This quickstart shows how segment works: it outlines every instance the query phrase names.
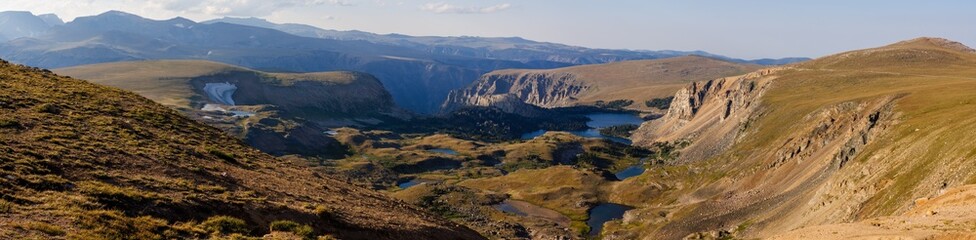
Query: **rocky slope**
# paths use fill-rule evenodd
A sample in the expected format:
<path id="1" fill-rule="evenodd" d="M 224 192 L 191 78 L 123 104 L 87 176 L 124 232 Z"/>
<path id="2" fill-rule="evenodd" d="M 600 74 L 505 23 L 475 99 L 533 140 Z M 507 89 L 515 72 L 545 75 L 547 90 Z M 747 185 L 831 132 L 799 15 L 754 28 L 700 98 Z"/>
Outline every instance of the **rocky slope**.
<path id="1" fill-rule="evenodd" d="M 0 177 L 0 238 L 18 239 L 213 238 L 265 235 L 272 228 L 276 236 L 313 237 L 325 235 L 345 239 L 399 239 L 406 236 L 428 239 L 482 239 L 475 232 L 416 209 L 379 193 L 355 187 L 259 152 L 211 127 L 191 120 L 171 109 L 129 92 L 56 75 L 48 71 L 0 62 Z"/>
<path id="2" fill-rule="evenodd" d="M 689 82 L 745 73 L 757 69 L 759 66 L 733 63 L 697 56 L 690 56 L 656 60 L 631 61 L 607 64 L 582 66 L 548 70 L 500 70 L 482 76 L 480 80 L 465 89 L 453 91 L 442 106 L 442 111 L 448 111 L 467 106 L 494 106 L 513 113 L 532 114 L 534 107 L 548 108 L 606 104 L 616 100 L 634 101 L 626 108 L 635 109 L 649 109 L 645 102 L 649 100 L 668 97 Z"/>
<path id="3" fill-rule="evenodd" d="M 976 185 L 966 185 L 944 190 L 935 198 L 924 198 L 915 200 L 915 205 L 913 209 L 900 215 L 873 218 L 851 223 L 832 224 L 803 228 L 775 236 L 769 239 L 972 239 L 976 238 L 973 227 L 976 221 Z"/>
<path id="4" fill-rule="evenodd" d="M 123 62 L 80 66 L 55 70 L 59 73 L 101 84 L 133 91 L 155 101 L 184 111 L 201 121 L 226 129 L 261 150 L 275 154 L 286 154 L 295 153 L 321 155 L 342 155 L 338 143 L 324 133 L 328 127 L 373 124 L 397 114 L 391 97 L 377 79 L 367 74 L 350 72 L 332 72 L 295 74 L 269 73 L 213 62 L 189 60 Z"/>
<path id="5" fill-rule="evenodd" d="M 678 161 L 622 183 L 614 189 L 625 191 L 610 197 L 617 201 L 642 207 L 628 213 L 623 222 L 609 227 L 604 236 L 620 238 L 649 237 L 671 239 L 686 237 L 721 237 L 766 238 L 792 230 L 827 224 L 849 224 L 885 216 L 910 215 L 923 207 L 915 199 L 935 197 L 949 188 L 973 183 L 974 126 L 969 116 L 974 114 L 972 90 L 976 90 L 976 56 L 970 48 L 945 39 L 920 38 L 883 47 L 843 53 L 781 68 L 763 70 L 742 76 L 695 83 L 679 92 L 668 113 L 663 118 L 643 124 L 637 132 L 639 144 L 649 146 L 656 142 L 683 142 Z M 925 230 L 937 235 L 967 231 L 943 222 Z"/>

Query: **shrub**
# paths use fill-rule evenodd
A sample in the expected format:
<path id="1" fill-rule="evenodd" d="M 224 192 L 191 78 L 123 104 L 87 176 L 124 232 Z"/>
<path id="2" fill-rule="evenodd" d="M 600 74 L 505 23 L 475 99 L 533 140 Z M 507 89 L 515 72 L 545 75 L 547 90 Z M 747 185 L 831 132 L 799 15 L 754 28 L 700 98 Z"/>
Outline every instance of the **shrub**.
<path id="1" fill-rule="evenodd" d="M 209 153 L 217 157 L 230 163 L 239 163 L 234 155 L 235 154 L 227 153 L 223 152 L 218 149 L 210 147 L 207 147 L 206 149 L 208 153 Z"/>
<path id="2" fill-rule="evenodd" d="M 162 239 L 161 233 L 168 232 L 172 233 L 174 231 L 167 228 L 168 221 L 147 216 L 135 217 L 127 217 L 123 212 L 112 210 L 98 210 L 87 212 L 78 216 L 73 226 L 79 228 L 69 234 L 68 239 Z"/>
<path id="3" fill-rule="evenodd" d="M 278 220 L 280 221 L 275 221 L 270 224 L 270 231 L 275 232 L 273 231 L 289 232 L 293 233 L 306 239 L 312 239 L 313 230 L 310 226 L 297 223 L 292 221 L 284 220 Z"/>
<path id="4" fill-rule="evenodd" d="M 622 125 L 612 126 L 608 127 L 599 129 L 600 134 L 607 136 L 610 136 L 624 138 L 630 138 L 631 132 L 639 128 L 639 125 L 631 124 L 626 124 Z"/>
<path id="5" fill-rule="evenodd" d="M 647 107 L 651 107 L 660 109 L 664 110 L 669 108 L 672 101 L 673 101 L 674 97 L 669 97 L 665 98 L 658 98 L 646 101 L 645 104 Z"/>
<path id="6" fill-rule="evenodd" d="M 0 200 L 0 213 L 10 213 L 14 211 L 16 206 L 14 203 L 1 199 Z"/>
<path id="7" fill-rule="evenodd" d="M 53 104 L 48 103 L 44 103 L 35 107 L 36 111 L 41 113 L 58 114 L 61 112 L 60 107 L 57 106 Z"/>
<path id="8" fill-rule="evenodd" d="M 0 119 L 0 128 L 19 128 L 22 126 L 18 121 L 10 119 Z"/>
<path id="9" fill-rule="evenodd" d="M 607 102 L 600 100 L 594 104 L 598 107 L 612 109 L 619 109 L 632 105 L 634 101 L 632 100 L 622 99 L 618 99 L 620 100 L 615 100 L 608 102 Z"/>
<path id="10" fill-rule="evenodd" d="M 232 234 L 234 233 L 245 234 L 249 232 L 248 227 L 245 221 L 240 219 L 228 216 L 214 216 L 209 218 L 205 221 L 200 224 L 200 227 L 206 231 L 212 234 Z"/>
<path id="11" fill-rule="evenodd" d="M 97 199 L 101 202 L 113 206 L 128 206 L 151 203 L 159 198 L 156 195 L 138 190 L 138 189 L 130 187 L 121 187 L 98 181 L 86 181 L 78 184 L 79 191 Z"/>

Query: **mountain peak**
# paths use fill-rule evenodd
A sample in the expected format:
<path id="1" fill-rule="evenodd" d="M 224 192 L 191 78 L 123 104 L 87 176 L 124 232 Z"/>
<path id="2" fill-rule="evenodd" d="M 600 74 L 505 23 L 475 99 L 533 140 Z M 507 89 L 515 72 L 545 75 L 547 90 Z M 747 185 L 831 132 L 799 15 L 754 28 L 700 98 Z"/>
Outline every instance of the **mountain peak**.
<path id="1" fill-rule="evenodd" d="M 52 26 L 58 25 L 62 25 L 65 23 L 64 22 L 58 15 L 51 13 L 47 14 L 45 14 L 37 15 L 37 17 L 41 18 L 43 21 Z"/>
<path id="2" fill-rule="evenodd" d="M 31 12 L 27 11 L 0 11 L 0 15 L 27 15 L 34 16 Z"/>
<path id="3" fill-rule="evenodd" d="M 961 43 L 943 38 L 929 37 L 921 37 L 913 39 L 904 41 L 892 44 L 885 47 L 933 47 L 963 52 L 976 52 L 975 50 Z"/>
<path id="4" fill-rule="evenodd" d="M 117 10 L 111 10 L 95 16 L 102 17 L 118 17 L 133 18 L 137 18 L 141 19 L 144 18 L 135 14 L 125 12 Z"/>

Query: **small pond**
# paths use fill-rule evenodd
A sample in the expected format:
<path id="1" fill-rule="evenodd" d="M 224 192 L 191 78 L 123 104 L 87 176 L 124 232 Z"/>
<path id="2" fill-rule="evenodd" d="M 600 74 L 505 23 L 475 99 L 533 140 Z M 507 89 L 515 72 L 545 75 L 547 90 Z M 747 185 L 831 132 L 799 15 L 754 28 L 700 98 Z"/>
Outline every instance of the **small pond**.
<path id="1" fill-rule="evenodd" d="M 413 179 L 411 180 L 399 183 L 396 185 L 401 189 L 405 189 L 424 183 L 431 182 L 429 181 L 428 181 L 420 179 Z"/>
<path id="2" fill-rule="evenodd" d="M 632 177 L 638 176 L 642 174 L 645 170 L 644 161 L 645 163 L 646 158 L 643 158 L 636 164 L 628 167 L 614 174 L 618 180 L 623 180 Z"/>
<path id="3" fill-rule="evenodd" d="M 436 148 L 434 149 L 428 149 L 427 151 L 431 152 L 444 154 L 451 155 L 458 155 L 458 152 L 455 151 L 451 149 L 443 148 Z"/>
<path id="4" fill-rule="evenodd" d="M 621 219 L 626 211 L 633 209 L 632 207 L 611 203 L 601 203 L 589 211 L 589 219 L 587 220 L 587 224 L 590 228 L 589 236 L 595 236 L 600 234 L 604 223 L 608 221 Z"/>

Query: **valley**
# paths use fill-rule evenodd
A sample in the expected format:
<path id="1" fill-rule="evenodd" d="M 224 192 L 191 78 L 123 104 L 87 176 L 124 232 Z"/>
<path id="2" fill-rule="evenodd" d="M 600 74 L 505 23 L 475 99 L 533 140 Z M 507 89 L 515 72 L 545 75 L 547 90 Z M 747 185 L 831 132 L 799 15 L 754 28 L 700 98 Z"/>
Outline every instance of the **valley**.
<path id="1" fill-rule="evenodd" d="M 976 239 L 976 49 L 946 38 L 920 37 L 812 58 L 742 59 L 698 51 L 600 49 L 508 37 L 430 36 L 327 29 L 300 23 L 276 23 L 255 16 L 283 19 L 273 13 L 214 14 L 215 8 L 181 13 L 219 17 L 202 22 L 180 17 L 158 20 L 116 10 L 64 21 L 57 15 L 15 11 L 0 11 L 0 201 L 0 239 L 756 239 Z M 440 19 L 515 17 L 531 6 L 503 4 L 482 8 L 429 3 L 412 11 Z M 799 33 L 771 28 L 724 39 L 693 39 L 691 31 L 668 38 L 686 38 L 688 44 L 718 46 Z M 330 6 L 359 11 L 367 6 L 341 1 L 277 3 L 261 6 L 270 9 Z M 783 46 L 769 44 L 747 50 L 779 49 Z M 669 29 L 647 23 L 645 28 L 665 32 Z M 318 15 L 340 25 L 347 20 Z"/>

